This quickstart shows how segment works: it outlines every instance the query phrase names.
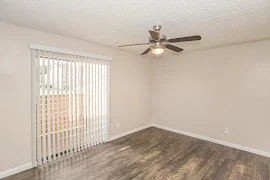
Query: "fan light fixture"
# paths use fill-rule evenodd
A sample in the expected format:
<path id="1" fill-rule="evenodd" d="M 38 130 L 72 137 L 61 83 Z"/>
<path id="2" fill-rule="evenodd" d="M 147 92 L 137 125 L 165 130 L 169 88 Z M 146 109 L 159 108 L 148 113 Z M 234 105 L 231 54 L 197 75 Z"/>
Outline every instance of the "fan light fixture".
<path id="1" fill-rule="evenodd" d="M 156 55 L 158 55 L 164 53 L 165 48 L 162 46 L 154 46 L 153 48 L 152 46 L 151 52 Z"/>

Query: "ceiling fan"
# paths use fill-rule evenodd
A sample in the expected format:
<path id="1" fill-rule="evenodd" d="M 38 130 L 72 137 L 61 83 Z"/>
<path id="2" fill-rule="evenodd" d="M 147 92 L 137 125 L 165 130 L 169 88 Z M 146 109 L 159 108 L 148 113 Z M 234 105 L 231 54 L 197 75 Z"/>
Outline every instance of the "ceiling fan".
<path id="1" fill-rule="evenodd" d="M 154 25 L 153 27 L 154 31 L 150 30 L 149 31 L 149 32 L 151 36 L 149 38 L 149 43 L 141 43 L 137 44 L 123 45 L 117 47 L 125 47 L 129 46 L 142 45 L 150 44 L 152 45 L 141 54 L 142 55 L 144 55 L 151 51 L 152 53 L 157 55 L 160 54 L 164 53 L 165 49 L 166 48 L 176 52 L 180 52 L 184 50 L 184 49 L 178 47 L 170 44 L 173 43 L 179 42 L 192 41 L 201 40 L 201 36 L 200 35 L 184 37 L 179 38 L 167 39 L 167 36 L 165 35 L 160 34 L 161 25 Z"/>

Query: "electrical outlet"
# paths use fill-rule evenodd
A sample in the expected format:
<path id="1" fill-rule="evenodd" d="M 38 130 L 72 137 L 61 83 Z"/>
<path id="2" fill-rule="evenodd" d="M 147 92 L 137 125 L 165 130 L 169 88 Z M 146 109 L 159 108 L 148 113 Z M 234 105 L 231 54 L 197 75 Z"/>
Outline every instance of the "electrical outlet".
<path id="1" fill-rule="evenodd" d="M 229 134 L 229 129 L 227 128 L 223 128 L 225 129 L 221 129 L 220 133 L 223 134 Z"/>
<path id="2" fill-rule="evenodd" d="M 116 125 L 117 127 L 118 129 L 120 127 L 120 123 L 118 121 Z"/>
<path id="3" fill-rule="evenodd" d="M 223 135 L 224 131 L 222 128 L 220 132 L 221 133 L 222 133 Z"/>

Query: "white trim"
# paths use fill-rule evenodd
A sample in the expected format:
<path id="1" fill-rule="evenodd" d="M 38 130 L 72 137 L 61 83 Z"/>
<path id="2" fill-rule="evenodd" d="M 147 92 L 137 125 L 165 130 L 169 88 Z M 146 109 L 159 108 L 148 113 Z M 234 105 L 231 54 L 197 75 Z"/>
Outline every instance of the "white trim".
<path id="1" fill-rule="evenodd" d="M 112 57 L 110 57 L 98 55 L 87 53 L 77 51 L 62 49 L 60 48 L 50 47 L 42 45 L 34 44 L 30 44 L 30 47 L 31 49 L 35 49 L 47 51 L 56 52 L 72 55 L 82 56 L 87 57 L 101 59 L 108 60 L 112 60 Z"/>
<path id="2" fill-rule="evenodd" d="M 255 149 L 248 147 L 232 143 L 216 139 L 200 135 L 188 132 L 183 131 L 181 130 L 175 129 L 168 127 L 160 125 L 154 124 L 151 126 L 158 128 L 173 132 L 185 135 L 199 139 L 215 143 L 230 147 L 245 151 L 260 155 L 267 157 L 270 157 L 270 152 L 266 152 L 261 150 Z"/>
<path id="3" fill-rule="evenodd" d="M 143 130 L 147 128 L 152 127 L 152 124 L 147 124 L 149 125 L 142 126 L 138 128 L 133 129 L 129 131 L 123 133 L 110 137 L 109 137 L 108 141 L 110 141 L 123 137 L 136 132 Z"/>
<path id="4" fill-rule="evenodd" d="M 23 165 L 22 165 L 8 170 L 0 172 L 0 179 L 4 178 L 17 173 L 30 169 L 33 167 L 32 164 L 33 163 L 28 163 Z"/>
<path id="5" fill-rule="evenodd" d="M 35 168 L 37 166 L 36 155 L 36 130 L 37 126 L 36 115 L 36 104 L 37 98 L 36 93 L 37 85 L 38 85 L 36 82 L 36 59 L 33 57 L 37 56 L 34 54 L 36 53 L 34 49 L 31 50 L 32 55 L 31 60 L 31 101 L 31 138 L 32 136 L 31 140 L 32 158 L 32 163 Z"/>

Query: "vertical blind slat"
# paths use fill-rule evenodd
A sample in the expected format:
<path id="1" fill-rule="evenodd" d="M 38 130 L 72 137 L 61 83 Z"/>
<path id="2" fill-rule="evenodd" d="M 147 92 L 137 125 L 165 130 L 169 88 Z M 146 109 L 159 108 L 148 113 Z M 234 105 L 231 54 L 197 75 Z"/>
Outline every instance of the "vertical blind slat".
<path id="1" fill-rule="evenodd" d="M 79 98 L 80 96 L 80 107 L 79 105 L 80 109 L 80 136 L 81 142 L 80 140 L 81 144 L 80 142 L 81 146 L 81 150 L 85 149 L 84 148 L 84 139 L 83 126 L 84 128 L 83 119 L 84 115 L 83 114 L 83 93 L 82 89 L 83 85 L 83 70 L 82 61 L 82 57 L 80 57 L 80 82 L 79 91 L 80 89 L 79 93 L 80 92 L 79 96 L 80 94 Z"/>
<path id="2" fill-rule="evenodd" d="M 73 132 L 72 131 L 73 135 L 72 133 L 73 142 L 73 151 L 76 152 L 76 143 L 75 145 L 76 137 L 76 124 L 75 109 L 75 89 L 74 91 L 75 81 L 75 58 L 73 55 L 72 71 L 73 76 L 72 81 L 73 84 L 72 89 L 72 116 L 73 130 L 72 128 Z"/>
<path id="3" fill-rule="evenodd" d="M 103 110 L 102 104 L 103 106 L 103 92 L 102 87 L 103 79 L 102 81 L 103 76 L 102 67 L 102 59 L 100 59 L 100 66 L 99 64 L 100 68 L 100 142 L 103 143 L 103 132 L 102 134 L 103 130 L 102 132 L 103 122 L 103 112 L 102 108 Z"/>
<path id="4" fill-rule="evenodd" d="M 60 81 L 59 72 L 59 53 L 57 53 L 57 131 L 56 129 L 57 135 L 57 144 L 58 158 L 60 158 L 61 149 L 60 148 L 60 122 L 59 124 L 60 119 L 59 116 L 60 112 L 59 103 L 60 105 L 59 89 L 59 79 Z"/>
<path id="5" fill-rule="evenodd" d="M 98 60 L 100 61 L 99 70 L 100 68 L 100 79 L 99 77 L 100 81 L 100 84 L 99 88 L 100 86 L 99 92 L 100 90 L 100 143 L 103 143 L 102 126 L 103 126 L 102 117 L 102 103 L 103 105 L 102 98 L 103 95 L 102 90 L 102 81 L 103 83 L 102 78 L 103 78 L 102 73 L 102 60 Z"/>
<path id="6" fill-rule="evenodd" d="M 104 131 L 106 130 L 105 125 L 105 106 L 104 108 L 105 104 L 105 89 L 104 91 L 105 85 L 105 76 L 104 65 L 105 61 L 103 59 L 102 62 L 102 89 L 101 87 L 102 91 L 102 141 L 104 144 L 105 140 L 105 135 Z"/>
<path id="7" fill-rule="evenodd" d="M 90 122 L 90 138 L 91 146 L 95 145 L 93 143 L 93 136 L 94 138 L 93 131 L 93 99 L 94 101 L 93 96 L 93 63 L 92 63 L 89 68 L 90 69 L 89 76 L 90 83 L 89 86 L 89 94 L 90 92 L 89 97 L 90 104 L 89 108 L 90 112 L 90 118 L 89 116 Z M 92 58 L 91 61 L 92 62 Z"/>
<path id="8" fill-rule="evenodd" d="M 36 133 L 37 139 L 37 159 L 38 165 L 40 165 L 42 164 L 41 155 L 41 134 L 40 111 L 41 111 L 40 108 L 41 101 L 40 100 L 40 51 L 38 50 L 36 50 L 37 54 L 36 72 L 36 78 L 37 82 L 36 85 L 37 91 L 36 89 L 37 101 L 37 135 Z"/>
<path id="9" fill-rule="evenodd" d="M 43 86 L 42 91 L 42 143 L 43 149 L 42 153 L 43 157 L 43 163 L 46 163 L 47 159 L 47 156 L 46 151 L 47 153 L 46 144 L 46 122 L 45 118 L 46 120 L 45 103 L 45 64 L 44 51 L 42 51 L 42 88 Z"/>
<path id="10" fill-rule="evenodd" d="M 101 125 L 102 127 L 101 122 L 102 124 L 101 119 L 101 68 L 100 61 L 102 60 L 97 60 L 99 61 L 98 70 L 99 70 L 98 75 L 99 75 L 98 80 L 98 94 L 99 92 L 98 99 L 99 97 L 98 102 L 98 113 L 99 119 L 98 117 L 99 123 L 99 143 L 101 143 L 101 138 L 102 140 L 101 133 Z"/>
<path id="11" fill-rule="evenodd" d="M 75 60 L 74 65 L 74 106 L 73 104 L 74 112 L 74 127 L 75 125 L 74 130 L 74 151 L 77 152 L 77 91 L 76 89 L 77 85 L 76 80 L 77 82 L 77 76 L 76 71 L 77 73 L 76 69 L 77 63 Z"/>
<path id="12" fill-rule="evenodd" d="M 107 84 L 106 88 L 107 92 L 106 94 L 107 96 L 106 101 L 107 109 L 106 107 L 107 111 L 107 117 L 106 115 L 107 121 L 107 128 L 106 135 L 107 133 L 106 137 L 106 141 L 108 140 L 109 134 L 109 125 L 110 109 L 110 95 L 109 97 L 110 93 L 110 63 L 111 62 L 107 61 L 106 70 Z"/>
<path id="13" fill-rule="evenodd" d="M 68 132 L 69 126 L 68 128 L 69 122 L 68 124 L 69 120 L 69 116 L 68 103 L 68 84 L 69 86 L 68 81 L 69 83 L 68 78 L 68 55 L 66 55 L 65 66 L 65 114 L 66 128 L 65 132 L 66 136 L 65 134 L 66 140 L 66 154 L 69 154 L 69 136 Z"/>
<path id="14" fill-rule="evenodd" d="M 83 103 L 83 110 L 82 108 L 83 114 L 83 139 L 84 149 L 88 148 L 87 147 L 86 136 L 87 138 L 86 131 L 86 76 L 85 78 L 86 72 L 86 65 L 84 60 L 85 60 L 83 57 L 82 62 L 82 78 L 83 76 L 82 81 L 83 85 L 82 87 L 83 97 L 82 95 Z"/>
<path id="15" fill-rule="evenodd" d="M 50 84 L 50 52 L 47 52 L 47 83 L 46 82 L 47 86 L 47 136 L 48 152 L 48 160 L 50 163 L 51 159 L 51 116 L 50 103 L 51 105 L 50 100 L 50 85 L 47 85 Z"/>
<path id="16" fill-rule="evenodd" d="M 92 69 L 92 82 L 91 87 L 92 85 L 91 92 L 92 101 L 91 104 L 92 102 L 91 108 L 92 112 L 91 116 L 92 115 L 91 119 L 92 127 L 92 144 L 94 147 L 95 143 L 95 117 L 94 118 L 95 110 L 95 100 L 96 102 L 94 89 L 95 87 L 95 66 L 94 64 L 95 62 L 93 58 L 92 62 L 93 60 Z"/>
<path id="17" fill-rule="evenodd" d="M 100 74 L 99 63 L 99 59 L 97 59 L 97 106 L 96 104 L 97 108 L 97 135 L 98 139 L 97 140 L 97 144 L 101 143 L 100 142 L 100 112 L 99 114 L 100 108 L 100 93 L 99 91 L 100 87 L 99 89 L 100 82 L 99 77 L 100 79 Z"/>
<path id="18" fill-rule="evenodd" d="M 107 95 L 106 84 L 107 79 L 106 76 L 106 63 L 107 63 L 104 59 L 104 68 L 103 66 L 104 72 L 104 142 L 106 142 L 107 138 L 106 140 L 107 132 L 107 109 L 106 104 L 107 100 L 106 100 L 107 98 L 106 93 Z"/>
<path id="19" fill-rule="evenodd" d="M 81 143 L 80 138 L 80 108 L 79 110 L 80 106 L 79 89 L 80 88 L 79 79 L 79 57 L 77 57 L 76 66 L 76 114 L 77 126 L 76 130 L 77 144 L 77 151 L 80 151 L 80 141 Z"/>
<path id="20" fill-rule="evenodd" d="M 94 64 L 94 98 L 95 98 L 94 102 L 95 102 L 93 107 L 95 111 L 94 112 L 94 145 L 96 145 L 97 141 L 97 78 L 96 80 L 97 76 L 97 66 L 98 65 Z M 97 62 L 95 58 L 94 63 L 96 63 Z"/>
<path id="21" fill-rule="evenodd" d="M 77 117 L 78 123 L 77 130 L 77 134 L 78 142 L 77 140 L 78 146 L 78 151 L 82 150 L 81 149 L 81 124 L 80 109 L 80 100 L 81 102 L 80 95 L 80 59 L 81 58 L 77 57 L 78 62 L 77 63 L 77 86 L 76 90 L 77 96 L 76 95 L 77 99 Z"/>
<path id="22" fill-rule="evenodd" d="M 70 98 L 69 96 L 70 102 L 69 107 L 70 111 L 69 109 L 70 115 L 70 123 L 71 127 L 70 132 L 70 145 L 71 153 L 73 153 L 73 147 L 74 149 L 73 140 L 73 128 L 74 128 L 73 124 L 74 120 L 73 115 L 73 57 L 71 54 L 70 65 L 70 70 L 69 68 L 70 72 Z"/>
<path id="23" fill-rule="evenodd" d="M 85 102 L 86 100 L 86 107 L 85 105 L 86 111 L 86 140 L 88 149 L 90 147 L 89 138 L 89 121 L 90 123 L 89 118 L 89 80 L 88 76 L 89 72 L 89 67 L 88 60 L 87 58 L 85 62 L 86 64 L 86 70 L 85 79 L 86 77 L 85 81 L 86 79 L 85 83 L 86 91 L 85 89 L 86 94 L 85 92 L 86 96 L 84 97 L 86 97 Z"/>
<path id="24" fill-rule="evenodd" d="M 55 133 L 56 131 L 55 122 L 56 124 L 55 119 L 55 111 L 56 113 L 55 108 L 55 85 L 54 87 L 55 83 L 55 55 L 53 55 L 52 58 L 52 122 L 53 134 L 52 147 L 53 159 L 56 160 L 56 153 L 57 155 L 56 148 L 56 133 Z"/>
<path id="25" fill-rule="evenodd" d="M 80 70 L 80 57 L 78 57 L 77 70 L 77 84 L 78 82 L 77 89 L 77 116 L 79 124 L 78 127 L 78 150 L 81 151 L 81 124 L 82 126 L 81 121 L 81 107 L 80 88 L 81 85 L 80 82 L 81 84 L 80 79 L 81 78 L 80 75 L 81 75 Z"/>
<path id="26" fill-rule="evenodd" d="M 95 77 L 95 61 L 93 58 L 92 71 L 92 85 L 91 83 L 92 89 L 91 87 L 92 91 L 91 93 L 92 101 L 92 119 L 91 117 L 92 121 L 91 119 L 92 127 L 92 142 L 93 146 L 97 145 L 95 143 L 96 136 L 95 129 L 96 126 L 94 125 L 96 124 L 95 119 L 95 115 L 94 117 L 95 111 L 95 104 L 96 100 L 95 95 L 95 82 L 96 84 Z"/>
<path id="27" fill-rule="evenodd" d="M 105 130 L 104 125 L 105 127 L 104 118 L 104 104 L 105 106 L 104 99 L 104 64 L 103 66 L 104 62 L 102 59 L 101 68 L 102 75 L 101 82 L 102 82 L 101 85 L 102 85 L 101 89 L 102 99 L 101 98 L 102 106 L 102 114 L 101 112 L 102 116 L 101 114 L 102 120 L 102 128 L 101 126 L 102 132 L 102 143 L 106 142 L 105 141 L 104 136 L 104 128 Z"/>
<path id="28" fill-rule="evenodd" d="M 65 139 L 64 132 L 64 107 L 63 103 L 64 97 L 63 99 L 64 89 L 63 79 L 64 63 L 64 57 L 62 53 L 61 56 L 61 67 L 60 65 L 61 69 L 60 67 L 61 71 L 61 97 L 60 95 L 61 99 L 61 109 L 60 107 L 61 111 L 61 150 L 63 156 L 65 150 L 64 145 L 64 137 Z"/>
<path id="29" fill-rule="evenodd" d="M 99 128 L 99 122 L 100 124 L 99 119 L 99 108 L 100 110 L 99 103 L 99 94 L 100 96 L 99 89 L 99 64 L 98 66 L 99 61 L 97 58 L 97 63 L 96 68 L 97 72 L 96 73 L 97 77 L 96 78 L 97 81 L 96 86 L 97 98 L 96 105 L 95 105 L 97 108 L 96 114 L 96 118 L 97 126 L 96 125 L 97 133 L 97 144 L 99 144 L 100 135 Z"/>
<path id="30" fill-rule="evenodd" d="M 100 127 L 99 125 L 100 133 L 99 131 L 100 136 L 100 140 L 99 138 L 100 143 L 102 143 L 102 88 L 101 90 L 102 86 L 102 73 L 101 60 L 99 60 L 99 118 L 100 124 L 99 122 Z"/>

